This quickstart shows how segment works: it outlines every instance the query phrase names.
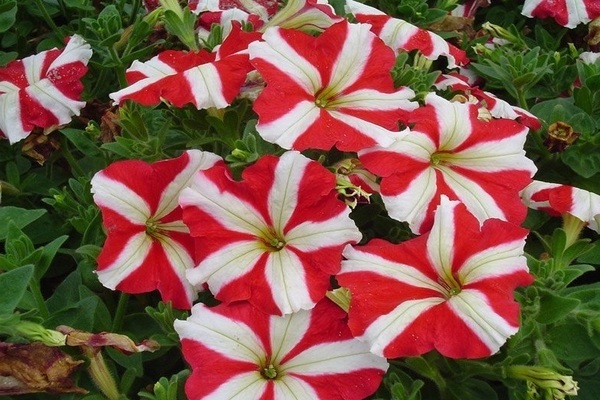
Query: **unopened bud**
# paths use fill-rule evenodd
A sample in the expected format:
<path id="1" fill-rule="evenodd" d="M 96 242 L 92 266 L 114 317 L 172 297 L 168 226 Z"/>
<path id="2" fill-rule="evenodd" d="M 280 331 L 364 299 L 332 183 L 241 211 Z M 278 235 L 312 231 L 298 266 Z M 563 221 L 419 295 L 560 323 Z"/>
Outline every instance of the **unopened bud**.
<path id="1" fill-rule="evenodd" d="M 572 376 L 562 375 L 551 369 L 539 366 L 532 366 L 516 365 L 510 366 L 505 369 L 507 376 L 518 379 L 525 380 L 528 382 L 528 386 L 533 385 L 540 389 L 546 390 L 551 395 L 553 400 L 561 400 L 568 396 L 577 396 L 578 388 L 577 382 L 573 380 Z M 533 390 L 536 388 L 530 388 Z"/>

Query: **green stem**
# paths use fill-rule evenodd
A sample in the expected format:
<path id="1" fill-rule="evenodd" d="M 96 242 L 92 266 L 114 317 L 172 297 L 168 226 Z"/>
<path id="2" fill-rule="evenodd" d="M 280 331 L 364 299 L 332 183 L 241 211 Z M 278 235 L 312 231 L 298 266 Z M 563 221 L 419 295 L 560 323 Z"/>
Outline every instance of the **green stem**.
<path id="1" fill-rule="evenodd" d="M 116 70 L 116 72 L 120 87 L 124 87 L 128 86 L 125 74 L 125 72 L 122 65 L 121 59 L 116 50 L 113 46 L 109 46 L 108 49 L 112 60 L 119 66 Z"/>
<path id="2" fill-rule="evenodd" d="M 111 332 L 117 332 L 121 329 L 127 306 L 129 298 L 129 295 L 125 293 L 120 293 L 119 299 L 113 322 Z"/>
<path id="3" fill-rule="evenodd" d="M 63 37 L 65 36 L 61 28 L 58 27 L 48 12 L 42 0 L 35 0 L 36 3 L 40 12 L 41 12 L 43 18 L 53 31 L 58 33 Z"/>
<path id="4" fill-rule="evenodd" d="M 65 137 L 61 136 L 60 142 L 61 146 L 61 152 L 63 156 L 67 161 L 70 167 L 75 173 L 76 175 L 84 177 L 85 173 L 73 156 L 69 148 L 68 143 Z"/>
<path id="5" fill-rule="evenodd" d="M 141 5 L 141 0 L 134 0 L 133 3 L 129 20 L 129 24 L 132 25 L 136 22 L 138 14 L 139 14 L 139 9 Z"/>
<path id="6" fill-rule="evenodd" d="M 525 91 L 519 88 L 516 88 L 517 99 L 519 106 L 520 107 L 526 110 L 528 110 L 528 107 L 527 102 L 525 98 Z"/>
<path id="7" fill-rule="evenodd" d="M 45 320 L 49 315 L 49 311 L 45 303 L 45 300 L 42 295 L 40 285 L 38 281 L 35 278 L 30 281 L 29 286 L 31 292 L 34 298 L 36 305 L 41 317 Z"/>

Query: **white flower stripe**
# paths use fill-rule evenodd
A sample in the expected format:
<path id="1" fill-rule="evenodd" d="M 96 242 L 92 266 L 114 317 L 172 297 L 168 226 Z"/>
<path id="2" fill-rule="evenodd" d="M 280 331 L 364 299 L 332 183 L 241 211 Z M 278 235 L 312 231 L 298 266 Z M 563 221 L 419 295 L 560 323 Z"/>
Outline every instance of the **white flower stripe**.
<path id="1" fill-rule="evenodd" d="M 146 76 L 146 77 L 116 92 L 109 94 L 109 97 L 113 100 L 116 105 L 120 103 L 122 99 L 138 92 L 168 76 L 177 74 L 176 70 L 162 61 L 157 56 L 146 62 L 140 62 L 135 60 L 127 71 L 128 72 L 138 72 Z"/>
<path id="2" fill-rule="evenodd" d="M 404 191 L 399 193 L 382 193 L 382 199 L 387 210 L 390 216 L 400 221 L 404 221 L 408 222 L 411 230 L 416 233 L 421 233 L 421 227 L 425 219 L 429 205 L 434 199 L 436 192 L 437 180 L 436 171 L 432 168 L 426 168 L 424 171 L 415 177 Z"/>
<path id="3" fill-rule="evenodd" d="M 438 168 L 443 174 L 444 180 L 446 183 L 457 196 L 467 207 L 469 211 L 475 215 L 480 222 L 492 218 L 507 220 L 504 212 L 500 207 L 492 195 L 493 191 L 488 188 L 483 187 L 482 184 L 475 182 L 468 178 L 456 172 L 451 168 L 443 166 L 438 166 Z"/>
<path id="4" fill-rule="evenodd" d="M 294 212 L 297 206 L 298 196 L 298 191 L 300 188 L 300 183 L 311 160 L 303 156 L 298 152 L 285 152 L 278 160 L 274 174 L 274 180 L 268 195 L 268 205 L 269 211 L 273 224 L 273 229 L 278 235 L 282 235 L 285 228 L 290 217 Z"/>
<path id="5" fill-rule="evenodd" d="M 341 245 L 349 242 L 354 243 L 361 241 L 362 235 L 354 223 L 349 217 L 350 209 L 344 209 L 339 214 L 327 220 L 318 222 L 308 221 L 301 223 L 290 230 L 285 237 L 287 245 L 303 252 L 309 252 L 318 250 L 324 248 Z"/>
<path id="6" fill-rule="evenodd" d="M 459 280 L 465 284 L 469 284 L 481 281 L 490 278 L 508 275 L 521 271 L 528 271 L 525 257 L 523 255 L 523 247 L 525 243 L 525 238 L 522 239 L 504 243 L 498 245 L 484 250 L 478 253 L 472 255 L 463 263 L 458 272 Z"/>
<path id="7" fill-rule="evenodd" d="M 448 305 L 455 313 L 467 326 L 489 349 L 491 354 L 495 354 L 506 341 L 508 337 L 514 334 L 518 331 L 518 326 L 513 326 L 493 310 L 484 294 L 479 291 L 471 289 L 463 289 L 460 293 L 450 298 L 447 303 Z"/>
<path id="8" fill-rule="evenodd" d="M 230 193 L 226 191 L 223 191 L 206 176 L 202 173 L 194 174 L 191 187 L 182 190 L 179 200 L 179 204 L 183 207 L 197 207 L 210 215 L 220 224 L 226 229 L 231 231 L 250 234 L 261 237 L 265 237 L 269 235 L 266 222 L 257 210 L 252 205 Z"/>
<path id="9" fill-rule="evenodd" d="M 439 141 L 439 149 L 447 151 L 456 148 L 466 140 L 472 133 L 472 126 L 470 120 L 471 116 L 470 112 L 472 105 L 448 101 L 433 93 L 429 93 L 425 98 L 426 104 L 434 107 L 436 118 L 438 123 L 440 136 Z"/>
<path id="10" fill-rule="evenodd" d="M 306 382 L 299 378 L 294 376 L 286 375 L 276 381 L 274 389 L 275 394 L 274 399 L 297 400 L 314 400 L 320 398 L 317 392 Z"/>
<path id="11" fill-rule="evenodd" d="M 192 254 L 189 253 L 189 250 L 184 247 L 178 242 L 172 239 L 162 239 L 160 243 L 170 267 L 173 269 L 175 274 L 178 278 L 185 292 L 187 298 L 190 300 L 190 304 L 198 297 L 195 289 L 185 277 L 185 272 L 194 266 L 194 262 L 192 258 Z"/>
<path id="12" fill-rule="evenodd" d="M 150 205 L 139 195 L 130 188 L 122 183 L 109 177 L 101 170 L 99 173 L 95 174 L 91 181 L 93 197 L 96 204 L 101 207 L 105 207 L 117 213 L 125 218 L 133 224 L 145 225 L 151 214 Z"/>
<path id="13" fill-rule="evenodd" d="M 322 85 L 321 77 L 319 71 L 309 62 L 296 51 L 280 34 L 280 28 L 268 28 L 263 35 L 264 42 L 253 42 L 248 47 L 249 54 L 251 60 L 259 58 L 271 65 L 271 67 L 276 69 L 284 76 L 298 84 L 309 94 L 314 95 Z"/>
<path id="14" fill-rule="evenodd" d="M 441 195 L 440 204 L 435 213 L 434 222 L 428 237 L 426 246 L 427 250 L 427 255 L 431 264 L 434 268 L 439 276 L 447 283 L 454 281 L 452 268 L 452 264 L 454 256 L 455 238 L 455 229 L 456 225 L 455 216 L 455 209 L 460 203 L 457 201 L 450 201 L 446 195 Z"/>
<path id="15" fill-rule="evenodd" d="M 314 306 L 314 302 L 311 298 L 306 282 L 307 282 L 305 270 L 302 261 L 292 252 L 284 248 L 279 251 L 270 253 L 266 262 L 265 269 L 265 277 L 268 284 L 275 303 L 283 314 L 289 314 L 304 309 L 310 309 Z"/>
<path id="16" fill-rule="evenodd" d="M 144 232 L 139 232 L 129 238 L 121 250 L 117 258 L 109 265 L 104 269 L 96 271 L 99 281 L 106 287 L 112 290 L 116 289 L 117 285 L 123 281 L 143 264 L 147 257 L 153 244 L 151 238 Z"/>
<path id="17" fill-rule="evenodd" d="M 278 118 L 267 122 L 259 122 L 256 127 L 260 134 L 266 141 L 277 144 L 286 149 L 291 149 L 298 138 L 318 120 L 321 114 L 321 110 L 313 101 L 301 101 L 285 114 Z"/>
<path id="18" fill-rule="evenodd" d="M 371 139 L 378 145 L 383 146 L 389 146 L 394 142 L 395 132 L 384 128 L 376 124 L 353 116 L 345 113 L 333 110 L 328 111 L 332 117 L 358 131 L 362 135 Z"/>
<path id="19" fill-rule="evenodd" d="M 462 151 L 453 153 L 451 161 L 449 163 L 475 171 L 486 173 L 493 172 L 517 170 L 526 171 L 533 175 L 537 169 L 534 163 L 526 157 L 523 148 L 527 131 L 526 127 L 522 132 L 500 140 L 482 142 L 464 149 Z"/>
<path id="20" fill-rule="evenodd" d="M 17 91 L 9 92 L 0 95 L 0 129 L 6 136 L 11 144 L 15 143 L 28 136 L 30 132 L 24 129 L 23 122 L 21 118 L 21 105 L 19 99 L 19 92 L 17 87 Z"/>
<path id="21" fill-rule="evenodd" d="M 23 90 L 39 103 L 45 109 L 54 115 L 58 122 L 58 124 L 63 124 L 68 123 L 73 115 L 79 115 L 79 110 L 85 106 L 85 102 L 72 99 L 66 96 L 59 90 L 46 78 L 32 84 Z"/>
<path id="22" fill-rule="evenodd" d="M 302 310 L 282 317 L 273 315 L 270 319 L 270 331 L 272 358 L 274 360 L 282 360 L 302 339 L 308 330 L 311 324 L 311 317 L 312 311 Z"/>
<path id="23" fill-rule="evenodd" d="M 369 61 L 374 50 L 373 42 L 376 36 L 370 32 L 370 25 L 366 24 L 349 24 L 346 36 L 336 60 L 332 66 L 330 80 L 327 89 L 335 93 L 340 93 L 360 79 Z"/>
<path id="24" fill-rule="evenodd" d="M 265 349 L 260 339 L 250 327 L 244 323 L 222 315 L 213 311 L 204 304 L 200 303 L 193 306 L 190 317 L 186 321 L 178 320 L 174 321 L 174 327 L 180 338 L 193 340 L 229 359 L 253 363 L 258 366 L 264 361 Z"/>
<path id="25" fill-rule="evenodd" d="M 221 77 L 216 65 L 212 63 L 206 63 L 190 69 L 186 70 L 183 75 L 191 91 L 193 98 L 193 102 L 197 109 L 204 109 L 213 107 L 218 108 L 226 108 L 230 103 L 225 99 L 223 91 L 223 85 Z"/>
<path id="26" fill-rule="evenodd" d="M 52 62 L 48 68 L 48 75 L 52 75 L 52 70 L 74 63 L 80 63 L 87 64 L 92 55 L 91 47 L 80 35 L 72 35 L 70 38 L 66 46 L 56 59 Z"/>
<path id="27" fill-rule="evenodd" d="M 347 245 L 343 252 L 343 256 L 347 259 L 342 261 L 342 265 L 340 273 L 374 273 L 397 281 L 412 286 L 436 291 L 440 293 L 444 293 L 443 287 L 437 282 L 433 280 L 414 267 L 409 265 L 400 263 L 386 259 L 378 255 L 367 252 L 360 251 L 360 247 L 355 247 Z"/>
<path id="28" fill-rule="evenodd" d="M 418 107 L 418 103 L 409 101 L 415 94 L 411 89 L 404 87 L 392 93 L 385 93 L 371 89 L 360 89 L 340 96 L 328 103 L 331 107 L 342 108 L 346 108 L 360 110 L 377 110 L 381 111 L 402 109 L 408 111 L 412 111 Z"/>
<path id="29" fill-rule="evenodd" d="M 194 176 L 199 170 L 205 170 L 212 166 L 222 158 L 213 153 L 196 150 L 189 150 L 184 153 L 187 155 L 188 163 L 174 179 L 165 188 L 161 195 L 155 216 L 156 219 L 161 219 L 178 207 L 178 200 L 181 190 L 186 187 L 189 187 Z"/>
<path id="30" fill-rule="evenodd" d="M 203 400 L 237 400 L 260 399 L 264 393 L 267 387 L 267 382 L 257 369 L 256 371 L 248 372 L 232 376 L 231 378 L 224 382 L 214 391 L 203 398 Z"/>
<path id="31" fill-rule="evenodd" d="M 305 350 L 283 364 L 282 369 L 282 373 L 292 373 L 305 376 L 315 376 L 324 375 L 343 374 L 370 368 L 380 369 L 385 371 L 388 366 L 387 361 L 383 358 L 370 353 L 367 344 L 354 339 L 325 343 L 320 343 Z"/>
<path id="32" fill-rule="evenodd" d="M 199 265 L 192 269 L 186 271 L 186 278 L 194 285 L 199 285 L 204 283 L 208 283 L 210 290 L 217 295 L 223 287 L 227 284 L 251 271 L 261 257 L 265 252 L 264 245 L 260 245 L 256 239 L 250 241 L 234 242 L 229 245 L 222 248 L 206 257 Z"/>
<path id="33" fill-rule="evenodd" d="M 389 313 L 379 317 L 369 325 L 363 334 L 357 339 L 368 342 L 372 353 L 383 357 L 385 349 L 395 338 L 399 336 L 420 316 L 433 307 L 443 303 L 446 299 L 434 297 L 422 299 L 405 301 L 400 304 L 393 310 Z"/>

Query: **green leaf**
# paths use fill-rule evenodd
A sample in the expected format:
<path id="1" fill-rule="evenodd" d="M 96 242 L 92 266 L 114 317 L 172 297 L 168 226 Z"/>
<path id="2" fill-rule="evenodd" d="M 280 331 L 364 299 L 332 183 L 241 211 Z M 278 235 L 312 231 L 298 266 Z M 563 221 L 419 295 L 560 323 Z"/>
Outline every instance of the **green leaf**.
<path id="1" fill-rule="evenodd" d="M 13 26 L 16 21 L 17 8 L 17 4 L 16 0 L 0 0 L 0 33 L 5 32 Z"/>
<path id="2" fill-rule="evenodd" d="M 67 137 L 79 151 L 88 156 L 100 156 L 103 154 L 99 149 L 97 144 L 93 140 L 89 138 L 87 132 L 79 129 L 65 128 L 61 130 L 61 133 Z"/>
<path id="3" fill-rule="evenodd" d="M 40 209 L 31 210 L 10 206 L 0 207 L 0 240 L 5 240 L 7 236 L 9 222 L 13 221 L 20 230 L 36 220 L 46 213 L 46 210 Z"/>
<path id="4" fill-rule="evenodd" d="M 482 399 L 491 400 L 497 400 L 498 396 L 495 390 L 485 381 L 477 379 L 469 379 L 465 381 L 448 381 L 448 390 L 452 395 L 453 398 L 459 400 L 478 400 Z"/>
<path id="5" fill-rule="evenodd" d="M 40 258 L 35 266 L 35 276 L 37 280 L 40 280 L 44 275 L 48 269 L 52 262 L 57 252 L 65 241 L 69 238 L 66 234 L 57 238 L 51 242 L 46 245 L 42 247 L 42 253 Z"/>
<path id="6" fill-rule="evenodd" d="M 34 271 L 34 265 L 26 265 L 16 269 L 0 274 L 0 296 L 0 314 L 10 314 L 20 302 L 26 291 Z"/>
<path id="7" fill-rule="evenodd" d="M 551 324 L 563 318 L 570 312 L 578 306 L 581 302 L 577 299 L 561 296 L 552 291 L 541 288 L 537 290 L 540 295 L 540 308 L 538 313 L 535 318 L 539 322 L 545 324 Z"/>
<path id="8" fill-rule="evenodd" d="M 80 300 L 79 293 L 79 288 L 82 284 L 81 275 L 76 271 L 74 271 L 65 278 L 54 290 L 52 295 L 46 300 L 46 304 L 50 312 L 54 313 L 72 306 L 74 304 Z"/>
<path id="9" fill-rule="evenodd" d="M 596 146 L 590 146 L 590 144 L 585 142 L 578 142 L 568 147 L 561 155 L 561 158 L 563 162 L 579 175 L 585 178 L 589 178 L 600 172 L 600 154 Z"/>
<path id="10" fill-rule="evenodd" d="M 600 264 L 600 242 L 594 242 L 596 243 L 592 243 L 592 247 L 589 251 L 578 257 L 577 261 L 583 263 L 596 264 Z"/>
<path id="11" fill-rule="evenodd" d="M 580 362 L 578 361 L 590 360 L 600 356 L 600 349 L 595 346 L 586 328 L 570 319 L 565 323 L 548 330 L 544 337 L 544 340 L 549 348 L 553 351 L 559 360 Z"/>

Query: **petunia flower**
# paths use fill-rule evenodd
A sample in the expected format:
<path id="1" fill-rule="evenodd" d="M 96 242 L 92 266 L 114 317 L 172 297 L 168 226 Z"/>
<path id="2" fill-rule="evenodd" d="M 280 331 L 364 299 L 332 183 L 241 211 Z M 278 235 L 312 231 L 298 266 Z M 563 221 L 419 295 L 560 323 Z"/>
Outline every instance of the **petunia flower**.
<path id="1" fill-rule="evenodd" d="M 208 308 L 203 303 L 193 306 L 191 315 L 186 321 L 176 320 L 174 326 L 181 339 L 184 357 L 193 369 L 185 385 L 186 396 L 191 399 L 243 399 L 304 400 L 327 399 L 359 400 L 367 397 L 377 389 L 388 366 L 385 359 L 369 353 L 367 345 L 353 338 L 345 322 L 346 313 L 326 298 L 309 311 L 302 311 L 282 317 L 264 314 L 245 303 Z"/>
<path id="2" fill-rule="evenodd" d="M 87 71 L 87 64 L 92 55 L 91 47 L 81 36 L 75 35 L 70 37 L 64 49 L 52 49 L 18 60 L 12 61 L 5 67 L 0 69 L 0 137 L 7 137 L 11 144 L 15 143 L 27 137 L 35 127 L 47 128 L 68 123 L 74 115 L 79 115 L 81 109 L 85 106 L 85 102 L 80 100 L 83 86 L 80 80 Z"/>
<path id="3" fill-rule="evenodd" d="M 431 231 L 419 237 L 396 245 L 376 238 L 364 246 L 346 246 L 341 272 L 337 276 L 338 283 L 350 290 L 349 327 L 357 339 L 367 342 L 373 353 L 389 358 L 421 355 L 434 349 L 451 358 L 479 358 L 495 354 L 509 337 L 517 332 L 519 325 L 519 305 L 512 297 L 515 287 L 531 284 L 535 278 L 529 274 L 523 251 L 527 231 L 513 224 L 495 219 L 486 220 L 481 227 L 476 218 L 460 203 L 443 196 L 436 213 Z"/>
<path id="4" fill-rule="evenodd" d="M 525 204 L 530 208 L 544 211 L 554 216 L 569 214 L 576 218 L 593 230 L 600 233 L 600 195 L 582 189 L 567 185 L 543 182 L 541 181 L 534 181 L 521 192 L 521 196 Z"/>
<path id="5" fill-rule="evenodd" d="M 461 91 L 467 96 L 475 98 L 480 106 L 487 109 L 494 118 L 504 118 L 516 120 L 534 131 L 541 128 L 541 123 L 537 117 L 526 110 L 519 107 L 513 106 L 507 102 L 497 97 L 492 93 L 482 90 L 477 86 L 470 84 L 468 77 L 462 74 L 452 73 L 440 75 L 436 81 L 435 87 L 441 90 L 450 89 L 453 91 Z"/>
<path id="6" fill-rule="evenodd" d="M 359 158 L 366 168 L 383 179 L 381 183 L 381 195 L 390 216 L 401 221 L 407 221 L 414 233 L 421 234 L 430 229 L 433 219 L 433 213 L 442 194 L 460 200 L 482 222 L 489 218 L 497 218 L 519 224 L 526 217 L 526 209 L 521 203 L 519 192 L 530 183 L 536 168 L 532 161 L 526 158 L 523 148 L 528 129 L 515 121 L 504 119 L 478 119 L 478 106 L 468 103 L 450 102 L 432 93 L 426 96 L 426 105 L 412 113 L 409 122 L 414 127 L 399 134 L 395 143 L 388 147 L 376 147 L 358 152 Z"/>
<path id="7" fill-rule="evenodd" d="M 244 13 L 258 16 L 261 20 L 266 21 L 274 14 L 278 11 L 279 3 L 275 0 L 189 0 L 189 4 L 190 10 L 196 14 L 202 14 L 206 12 L 219 12 L 229 10 L 237 10 L 245 12 Z"/>
<path id="8" fill-rule="evenodd" d="M 263 311 L 274 314 L 285 314 L 311 308 L 324 296 L 330 284 L 330 276 L 339 271 L 343 246 L 348 243 L 357 243 L 362 236 L 349 216 L 349 209 L 336 196 L 334 175 L 319 164 L 295 152 L 287 152 L 280 158 L 267 155 L 243 171 L 241 183 L 234 181 L 225 167 L 218 165 L 196 175 L 190 188 L 183 190 L 180 199 L 184 222 L 189 226 L 191 235 L 198 239 L 197 253 L 200 258 L 199 264 L 186 274 L 192 285 L 206 284 L 217 299 L 228 303 L 245 299 Z"/>
<path id="9" fill-rule="evenodd" d="M 310 33 L 315 32 L 321 32 L 336 23 L 345 20 L 341 17 L 337 16 L 333 7 L 329 4 L 327 0 L 288 0 L 282 8 L 270 18 L 267 22 L 261 29 L 262 32 L 271 27 L 276 27 L 288 29 L 294 29 Z"/>
<path id="10" fill-rule="evenodd" d="M 264 42 L 252 42 L 249 47 L 251 62 L 263 77 L 267 85 L 254 104 L 254 110 L 260 115 L 256 130 L 266 141 L 277 144 L 284 148 L 302 150 L 310 148 L 328 150 L 335 145 L 339 150 L 354 151 L 378 144 L 386 146 L 392 143 L 398 119 L 418 105 L 407 100 L 415 95 L 409 88 L 395 89 L 390 73 L 395 61 L 394 53 L 370 31 L 368 25 L 340 22 L 327 29 L 317 38 L 295 30 L 287 30 L 275 27 L 267 30 L 263 36 Z"/>
<path id="11" fill-rule="evenodd" d="M 91 181 L 94 201 L 102 210 L 103 224 L 107 233 L 107 239 L 97 260 L 98 264 L 97 274 L 101 283 L 108 288 L 129 293 L 143 293 L 158 289 L 164 301 L 171 301 L 176 308 L 189 309 L 197 294 L 192 285 L 185 279 L 184 272 L 195 265 L 194 242 L 182 221 L 181 212 L 177 202 L 180 192 L 189 185 L 192 178 L 198 171 L 212 166 L 221 159 L 214 154 L 197 150 L 188 150 L 180 157 L 151 164 L 136 160 L 118 161 L 96 174 Z"/>
<path id="12" fill-rule="evenodd" d="M 245 81 L 247 73 L 252 70 L 246 49 L 249 42 L 260 39 L 260 34 L 243 32 L 237 23 L 224 42 L 212 52 L 204 50 L 193 52 L 170 50 L 165 51 L 145 62 L 135 61 L 125 73 L 129 86 L 109 95 L 116 105 L 128 99 L 147 106 L 156 105 L 165 100 L 178 107 L 191 103 L 198 109 L 214 108 L 225 108 L 235 99 Z"/>
<path id="13" fill-rule="evenodd" d="M 417 27 L 403 20 L 391 17 L 379 10 L 353 0 L 346 0 L 345 8 L 347 12 L 353 14 L 357 21 L 371 25 L 371 31 L 381 38 L 385 43 L 396 52 L 400 50 L 408 51 L 419 50 L 427 59 L 436 60 L 441 56 L 447 57 L 449 68 L 454 68 L 460 65 L 466 65 L 469 61 L 465 52 L 450 44 L 437 34 Z"/>
<path id="14" fill-rule="evenodd" d="M 468 18 L 474 18 L 477 11 L 480 7 L 486 7 L 490 5 L 489 0 L 466 0 L 461 4 L 458 5 L 449 13 L 453 16 Z"/>
<path id="15" fill-rule="evenodd" d="M 527 17 L 544 18 L 552 17 L 559 25 L 569 28 L 575 28 L 578 24 L 587 23 L 600 15 L 600 3 L 596 0 L 525 0 L 523 7 L 522 14 Z"/>
<path id="16" fill-rule="evenodd" d="M 240 9 L 234 8 L 221 11 L 211 11 L 202 13 L 198 19 L 196 31 L 199 39 L 203 41 L 207 40 L 210 34 L 213 23 L 220 26 L 222 30 L 221 34 L 223 38 L 227 38 L 234 28 L 237 23 L 243 23 L 252 25 L 253 29 L 257 30 L 265 24 L 258 15 L 250 14 Z"/>

